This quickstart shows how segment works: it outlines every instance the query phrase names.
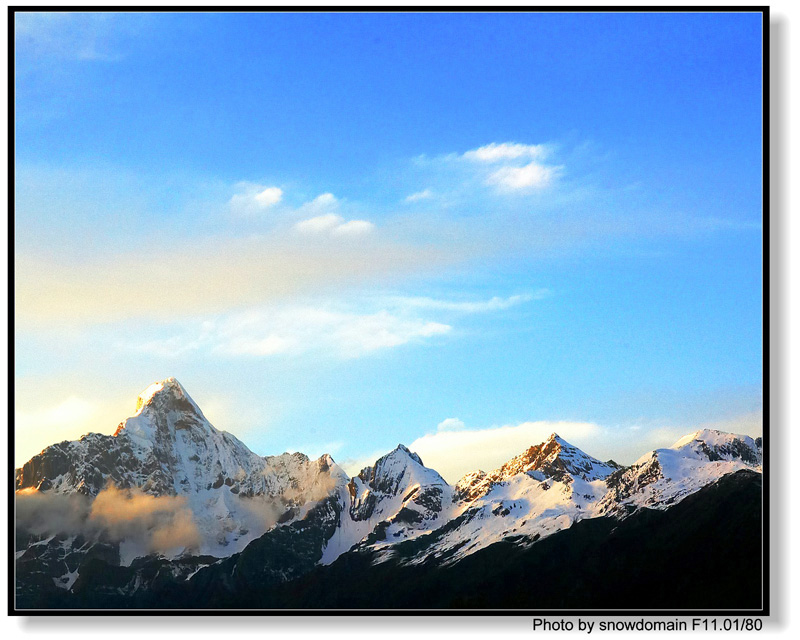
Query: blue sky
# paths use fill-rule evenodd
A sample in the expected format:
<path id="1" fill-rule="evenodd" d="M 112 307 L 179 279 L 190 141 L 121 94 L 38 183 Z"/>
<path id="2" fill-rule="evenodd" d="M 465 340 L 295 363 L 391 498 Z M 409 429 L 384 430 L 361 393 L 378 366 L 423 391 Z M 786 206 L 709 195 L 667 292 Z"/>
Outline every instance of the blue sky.
<path id="1" fill-rule="evenodd" d="M 154 380 L 176 375 L 217 427 L 231 431 L 262 455 L 297 449 L 315 456 L 328 451 L 351 470 L 404 441 L 453 481 L 465 466 L 492 467 L 554 430 L 595 455 L 628 461 L 703 425 L 758 434 L 762 402 L 761 14 L 147 14 L 16 14 L 16 395 L 18 464 L 48 444 L 92 431 L 111 432 L 132 410 L 137 393 Z"/>

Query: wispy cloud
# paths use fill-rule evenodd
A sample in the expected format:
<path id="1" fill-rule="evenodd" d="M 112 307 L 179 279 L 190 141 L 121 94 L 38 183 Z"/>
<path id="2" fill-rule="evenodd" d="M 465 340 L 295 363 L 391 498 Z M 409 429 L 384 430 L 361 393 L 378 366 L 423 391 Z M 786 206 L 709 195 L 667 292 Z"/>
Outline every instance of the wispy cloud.
<path id="1" fill-rule="evenodd" d="M 374 223 L 364 220 L 354 220 L 346 221 L 342 216 L 332 213 L 328 213 L 308 219 L 297 222 L 294 227 L 297 231 L 307 234 L 312 234 L 329 233 L 335 236 L 356 236 L 365 234 L 371 232 L 375 227 Z"/>
<path id="2" fill-rule="evenodd" d="M 454 431 L 461 430 L 465 428 L 465 423 L 461 420 L 457 418 L 448 418 L 440 422 L 437 426 L 437 432 L 448 431 Z"/>
<path id="3" fill-rule="evenodd" d="M 344 223 L 344 218 L 337 214 L 329 213 L 318 216 L 297 222 L 294 228 L 303 233 L 319 233 L 329 231 L 340 226 Z"/>
<path id="4" fill-rule="evenodd" d="M 96 12 L 74 12 L 27 11 L 16 13 L 14 17 L 17 55 L 23 57 L 25 62 L 39 61 L 52 64 L 53 60 L 66 60 L 110 62 L 118 60 L 123 56 L 120 47 L 121 40 L 137 32 L 141 18 L 130 14 L 120 14 Z"/>
<path id="5" fill-rule="evenodd" d="M 151 341 L 136 348 L 156 355 L 171 356 L 202 350 L 222 356 L 266 357 L 287 354 L 296 355 L 312 352 L 322 353 L 341 358 L 357 358 L 381 350 L 421 341 L 451 332 L 450 325 L 423 318 L 403 316 L 384 310 L 368 313 L 335 310 L 319 306 L 289 306 L 234 314 L 218 320 L 205 322 L 198 333 L 189 330 L 186 334 L 159 341 Z"/>
<path id="6" fill-rule="evenodd" d="M 515 142 L 493 142 L 460 154 L 452 153 L 430 158 L 424 155 L 416 158 L 415 165 L 424 171 L 420 179 L 433 184 L 444 202 L 462 202 L 501 197 L 512 194 L 519 195 L 530 194 L 554 186 L 564 171 L 565 166 L 546 162 L 555 152 L 555 146 L 548 144 L 526 144 Z M 428 187 L 424 190 L 408 196 L 405 201 L 411 202 L 430 197 L 434 191 Z"/>
<path id="7" fill-rule="evenodd" d="M 512 457 L 521 453 L 528 448 L 545 441 L 553 431 L 576 446 L 591 445 L 601 431 L 599 426 L 591 422 L 539 421 L 474 430 L 460 429 L 438 429 L 436 433 L 426 435 L 412 442 L 408 447 L 419 454 L 427 466 L 436 469 L 448 482 L 455 483 L 465 474 L 480 469 L 490 471 L 500 466 Z M 587 453 L 593 454 L 589 447 Z"/>
<path id="8" fill-rule="evenodd" d="M 541 292 L 480 301 L 452 301 L 421 297 L 383 296 L 351 299 L 348 304 L 341 300 L 317 300 L 312 303 L 281 304 L 222 315 L 188 326 L 166 338 L 149 339 L 134 344 L 134 349 L 163 357 L 171 357 L 200 352 L 225 357 L 263 357 L 319 353 L 338 358 L 357 358 L 382 350 L 412 343 L 421 343 L 453 331 L 452 319 L 440 316 L 486 313 L 500 311 L 542 296 Z"/>
<path id="9" fill-rule="evenodd" d="M 433 192 L 429 189 L 424 189 L 424 190 L 410 194 L 404 199 L 406 203 L 407 202 L 411 203 L 423 200 L 429 199 L 433 196 Z"/>
<path id="10" fill-rule="evenodd" d="M 546 145 L 529 145 L 510 142 L 505 143 L 492 143 L 464 153 L 463 157 L 469 160 L 492 163 L 493 162 L 512 160 L 523 158 L 544 158 L 549 152 L 549 147 Z"/>
<path id="11" fill-rule="evenodd" d="M 375 234 L 364 234 L 363 242 L 305 242 L 302 237 L 273 234 L 243 238 L 224 238 L 186 239 L 181 244 L 160 248 L 151 244 L 141 250 L 100 253 L 79 261 L 70 257 L 18 252 L 15 263 L 15 313 L 20 325 L 28 328 L 76 325 L 84 326 L 142 317 L 158 320 L 195 317 L 265 304 L 323 290 L 332 291 L 382 282 L 389 278 L 437 269 L 466 258 L 452 247 L 435 247 L 394 243 Z M 351 225 L 340 233 L 359 233 L 363 228 Z"/>
<path id="12" fill-rule="evenodd" d="M 230 198 L 229 205 L 231 211 L 239 215 L 251 215 L 260 213 L 273 207 L 282 201 L 283 194 L 283 190 L 275 186 L 268 186 L 244 181 L 239 183 L 235 187 L 237 192 Z"/>
<path id="13" fill-rule="evenodd" d="M 506 309 L 533 300 L 538 300 L 549 296 L 551 292 L 547 289 L 539 289 L 535 293 L 514 295 L 504 298 L 496 296 L 484 301 L 457 301 L 436 299 L 428 297 L 399 297 L 394 300 L 399 304 L 408 307 L 445 310 L 466 313 L 480 313 Z"/>
<path id="14" fill-rule="evenodd" d="M 509 166 L 500 168 L 489 175 L 486 179 L 487 184 L 494 185 L 504 191 L 527 191 L 544 188 L 550 185 L 560 172 L 560 167 L 546 166 L 533 162 L 521 167 Z"/>

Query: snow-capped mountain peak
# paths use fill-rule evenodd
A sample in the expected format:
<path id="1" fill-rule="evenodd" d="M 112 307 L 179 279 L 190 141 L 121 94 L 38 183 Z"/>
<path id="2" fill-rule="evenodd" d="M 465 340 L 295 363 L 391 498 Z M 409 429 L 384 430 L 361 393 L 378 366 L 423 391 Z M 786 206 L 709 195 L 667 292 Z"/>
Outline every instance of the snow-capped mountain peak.
<path id="1" fill-rule="evenodd" d="M 425 467 L 420 456 L 401 444 L 393 450 L 378 459 L 372 467 L 366 467 L 357 475 L 351 478 L 341 498 L 342 504 L 349 504 L 334 535 L 327 543 L 322 559 L 323 564 L 328 564 L 357 544 L 383 544 L 386 540 L 395 541 L 407 539 L 436 528 L 448 520 L 453 507 L 452 488 L 435 470 Z"/>
<path id="2" fill-rule="evenodd" d="M 701 429 L 685 436 L 672 445 L 669 449 L 678 450 L 692 450 L 697 455 L 707 457 L 710 461 L 723 460 L 733 461 L 739 460 L 754 466 L 760 464 L 762 455 L 761 439 L 709 429 Z"/>
<path id="3" fill-rule="evenodd" d="M 609 491 L 599 505 L 599 513 L 623 513 L 640 507 L 665 508 L 725 475 L 744 469 L 760 471 L 762 459 L 761 439 L 709 429 L 702 429 L 682 437 L 670 447 L 657 449 L 642 456 L 633 465 L 614 474 L 607 480 Z"/>
<path id="4" fill-rule="evenodd" d="M 350 481 L 349 490 L 352 498 L 351 513 L 354 519 L 359 520 L 370 518 L 380 502 L 399 495 L 406 495 L 414 487 L 450 487 L 447 483 L 435 470 L 425 467 L 420 457 L 401 444 L 395 449 L 378 459 L 372 467 L 366 467 Z"/>
<path id="5" fill-rule="evenodd" d="M 553 432 L 548 439 L 538 445 L 531 446 L 521 454 L 511 459 L 498 469 L 488 474 L 479 471 L 463 477 L 456 485 L 456 495 L 464 499 L 471 500 L 484 496 L 496 485 L 507 481 L 519 474 L 524 473 L 540 481 L 550 478 L 562 482 L 570 482 L 572 478 L 578 477 L 589 482 L 607 477 L 619 468 L 614 462 L 604 463 L 588 455 Z"/>
<path id="6" fill-rule="evenodd" d="M 138 395 L 135 414 L 120 424 L 114 436 L 127 436 L 133 443 L 135 452 L 142 452 L 150 449 L 167 446 L 183 439 L 177 436 L 177 431 L 187 431 L 196 442 L 209 438 L 214 439 L 224 436 L 205 417 L 199 407 L 189 395 L 177 379 L 171 377 L 150 385 Z M 246 449 L 243 444 L 228 434 L 224 434 L 237 446 Z"/>
<path id="7" fill-rule="evenodd" d="M 446 481 L 434 470 L 425 467 L 420 457 L 400 443 L 395 449 L 378 459 L 372 467 L 366 467 L 358 474 L 358 478 L 373 491 L 394 495 L 414 484 L 427 485 L 447 485 Z"/>
<path id="8" fill-rule="evenodd" d="M 404 445 L 401 442 L 389 455 L 396 453 L 399 455 L 405 454 L 420 465 L 424 466 L 422 460 L 419 455 L 409 449 Z"/>
<path id="9" fill-rule="evenodd" d="M 329 564 L 348 551 L 368 550 L 387 560 L 395 554 L 410 563 L 434 561 L 450 563 L 502 540 L 528 545 L 584 519 L 607 515 L 623 517 L 642 507 L 665 509 L 725 475 L 741 470 L 761 471 L 762 440 L 706 429 L 690 433 L 669 447 L 652 451 L 627 468 L 594 458 L 553 432 L 544 442 L 529 447 L 490 473 L 479 470 L 463 477 L 454 488 L 402 443 L 351 478 L 326 453 L 315 461 L 298 452 L 262 457 L 251 451 L 234 436 L 214 428 L 175 377 L 151 384 L 138 395 L 135 414 L 121 423 L 114 436 L 91 433 L 76 441 L 53 444 L 16 471 L 16 488 L 23 495 L 42 492 L 64 496 L 83 495 L 88 504 L 130 499 L 159 514 L 169 504 L 169 521 L 192 533 L 178 550 L 164 549 L 147 540 L 132 544 L 128 537 L 118 541 L 119 563 L 128 564 L 139 555 L 156 551 L 174 560 L 190 554 L 222 557 L 234 554 L 264 535 L 263 548 L 293 546 L 296 534 L 303 534 L 303 562 Z M 66 541 L 80 557 L 88 552 L 81 537 L 70 536 Z M 52 547 L 53 566 L 61 566 L 59 547 Z"/>
<path id="10" fill-rule="evenodd" d="M 109 488 L 140 493 L 156 498 L 176 495 L 191 511 L 191 518 L 199 533 L 199 551 L 219 556 L 234 553 L 278 521 L 284 522 L 303 516 L 309 505 L 339 491 L 347 482 L 347 476 L 328 454 L 313 462 L 302 454 L 284 454 L 265 458 L 254 453 L 233 435 L 217 429 L 209 422 L 181 384 L 173 377 L 149 385 L 138 397 L 136 413 L 121 423 L 113 436 L 91 433 L 76 441 L 59 443 L 47 448 L 16 471 L 16 490 L 33 489 L 67 495 L 77 493 L 94 499 Z"/>
<path id="11" fill-rule="evenodd" d="M 159 410 L 170 409 L 194 412 L 204 418 L 202 412 L 199 407 L 189 395 L 179 381 L 172 376 L 161 381 L 155 382 L 149 386 L 138 395 L 135 416 L 147 410 Z"/>

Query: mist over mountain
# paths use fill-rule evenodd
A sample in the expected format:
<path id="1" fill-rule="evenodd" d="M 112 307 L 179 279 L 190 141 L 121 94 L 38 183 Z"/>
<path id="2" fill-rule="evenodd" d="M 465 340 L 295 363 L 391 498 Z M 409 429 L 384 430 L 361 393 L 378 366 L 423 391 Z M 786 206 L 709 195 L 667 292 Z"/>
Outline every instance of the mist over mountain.
<path id="1" fill-rule="evenodd" d="M 730 571 L 710 571 L 709 562 L 733 562 L 751 575 L 760 561 L 761 439 L 702 429 L 679 439 L 672 447 L 647 452 L 630 467 L 592 457 L 554 433 L 488 473 L 478 469 L 451 485 L 402 444 L 350 478 L 327 453 L 314 461 L 299 453 L 260 457 L 232 435 L 213 427 L 177 379 L 169 378 L 151 385 L 139 395 L 135 414 L 121 423 L 113 436 L 89 433 L 77 441 L 53 444 L 16 470 L 15 576 L 17 608 L 238 607 L 271 608 L 447 608 L 470 606 L 481 608 L 578 607 L 605 600 L 610 584 L 630 598 L 651 599 L 648 607 L 709 607 L 730 585 Z M 555 550 L 576 582 L 565 585 L 562 573 L 546 559 Z M 537 589 L 530 590 L 523 583 L 520 566 L 536 567 Z M 591 583 L 602 575 L 607 585 L 583 595 L 574 585 Z M 741 597 L 756 608 L 758 588 Z M 693 580 L 707 589 L 681 590 L 680 585 Z M 736 535 L 725 534 L 721 527 L 736 525 Z"/>

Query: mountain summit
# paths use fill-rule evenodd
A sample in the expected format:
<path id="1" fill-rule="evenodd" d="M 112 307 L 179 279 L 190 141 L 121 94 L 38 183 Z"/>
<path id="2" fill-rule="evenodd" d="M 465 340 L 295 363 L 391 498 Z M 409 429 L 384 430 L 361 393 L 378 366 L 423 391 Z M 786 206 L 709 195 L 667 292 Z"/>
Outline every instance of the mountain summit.
<path id="1" fill-rule="evenodd" d="M 154 383 L 149 386 L 138 395 L 136 407 L 136 416 L 144 410 L 159 407 L 163 410 L 170 407 L 181 411 L 193 411 L 202 416 L 202 412 L 177 379 L 172 376 L 164 380 Z"/>
<path id="2" fill-rule="evenodd" d="M 491 473 L 479 471 L 464 476 L 456 485 L 456 490 L 459 497 L 471 501 L 486 495 L 493 487 L 523 473 L 542 482 L 548 478 L 569 484 L 575 477 L 591 482 L 608 476 L 620 467 L 612 461 L 604 463 L 590 456 L 553 433 L 547 440 L 540 444 L 531 446 L 521 454 L 513 458 Z"/>
<path id="3" fill-rule="evenodd" d="M 618 470 L 607 481 L 609 490 L 598 505 L 598 514 L 613 513 L 619 515 L 630 513 L 642 507 L 665 508 L 727 475 L 742 470 L 752 470 L 761 471 L 762 459 L 761 438 L 754 439 L 749 436 L 732 434 L 715 430 L 703 429 L 684 436 L 668 448 L 657 449 L 644 455 L 628 468 Z"/>
<path id="4" fill-rule="evenodd" d="M 453 489 L 435 470 L 425 467 L 420 457 L 400 443 L 397 448 L 378 459 L 372 467 L 366 467 L 347 484 L 348 495 L 343 496 L 343 503 L 349 507 L 344 512 L 338 529 L 326 546 L 322 561 L 326 564 L 333 561 L 342 553 L 359 544 L 367 545 L 389 541 L 406 540 L 433 529 L 447 521 L 453 506 Z"/>
<path id="5" fill-rule="evenodd" d="M 135 414 L 120 424 L 113 436 L 89 433 L 77 441 L 67 441 L 48 447 L 16 471 L 16 490 L 33 489 L 59 494 L 78 494 L 95 498 L 110 487 L 156 497 L 177 496 L 187 502 L 200 535 L 198 551 L 220 555 L 234 553 L 282 518 L 290 518 L 305 502 L 318 500 L 347 482 L 347 476 L 327 454 L 312 462 L 302 453 L 265 457 L 257 455 L 231 434 L 217 429 L 206 419 L 199 407 L 174 377 L 150 385 L 138 395 Z"/>
<path id="6" fill-rule="evenodd" d="M 672 446 L 647 453 L 628 468 L 598 460 L 554 433 L 542 443 L 534 444 L 493 471 L 468 473 L 453 487 L 402 443 L 351 478 L 327 454 L 314 461 L 301 453 L 259 457 L 232 435 L 214 427 L 175 377 L 153 383 L 138 395 L 135 413 L 120 424 L 113 436 L 89 433 L 78 440 L 51 445 L 16 471 L 18 498 L 17 572 L 24 594 L 36 594 L 48 575 L 57 589 L 71 591 L 107 578 L 86 572 L 101 557 L 107 572 L 115 567 L 114 592 L 133 593 L 157 580 L 189 581 L 204 593 L 230 597 L 258 586 L 279 585 L 341 558 L 368 558 L 368 565 L 390 561 L 403 566 L 448 566 L 501 542 L 523 549 L 583 521 L 605 516 L 622 520 L 644 509 L 666 510 L 704 488 L 740 471 L 753 476 L 761 472 L 761 440 L 707 429 L 690 433 Z"/>

